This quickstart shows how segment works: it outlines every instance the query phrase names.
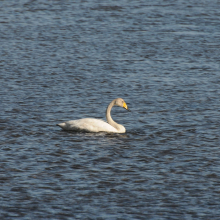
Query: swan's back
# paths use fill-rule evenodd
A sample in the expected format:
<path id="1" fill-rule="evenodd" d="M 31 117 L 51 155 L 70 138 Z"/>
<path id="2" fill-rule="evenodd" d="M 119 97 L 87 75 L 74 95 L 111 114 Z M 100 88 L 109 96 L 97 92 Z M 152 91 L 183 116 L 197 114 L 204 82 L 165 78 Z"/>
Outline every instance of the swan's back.
<path id="1" fill-rule="evenodd" d="M 58 124 L 62 129 L 69 131 L 80 131 L 97 132 L 111 132 L 118 133 L 117 129 L 112 126 L 104 121 L 100 119 L 88 118 L 82 118 L 84 119 L 74 120 L 73 120 Z"/>

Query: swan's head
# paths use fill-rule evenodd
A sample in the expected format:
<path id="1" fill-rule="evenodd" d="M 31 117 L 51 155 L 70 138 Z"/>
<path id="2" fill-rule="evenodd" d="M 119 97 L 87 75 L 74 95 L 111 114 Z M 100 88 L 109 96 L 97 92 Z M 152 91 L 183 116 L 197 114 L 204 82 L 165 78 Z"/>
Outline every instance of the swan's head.
<path id="1" fill-rule="evenodd" d="M 121 98 L 117 98 L 116 100 L 115 98 L 115 103 L 114 104 L 120 107 L 122 107 L 129 111 L 130 111 L 127 105 L 123 99 Z"/>

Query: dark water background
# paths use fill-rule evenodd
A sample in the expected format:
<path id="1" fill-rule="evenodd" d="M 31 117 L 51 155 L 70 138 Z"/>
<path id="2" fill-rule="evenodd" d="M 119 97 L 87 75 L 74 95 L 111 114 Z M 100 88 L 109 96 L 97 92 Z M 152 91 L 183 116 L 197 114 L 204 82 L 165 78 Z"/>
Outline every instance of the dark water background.
<path id="1" fill-rule="evenodd" d="M 0 147 L 0 219 L 179 219 L 220 219 L 220 67 L 220 1 L 202 0 L 171 1 L 159 0 L 154 1 L 144 0 L 95 1 L 85 0 L 79 1 L 9 0 L 0 2 Z M 68 133 L 55 126 L 58 122 L 85 117 L 105 118 L 105 110 L 110 101 L 118 97 L 124 98 L 132 112 L 131 114 L 115 106 L 112 112 L 113 119 L 126 127 L 127 134 L 110 134 Z"/>

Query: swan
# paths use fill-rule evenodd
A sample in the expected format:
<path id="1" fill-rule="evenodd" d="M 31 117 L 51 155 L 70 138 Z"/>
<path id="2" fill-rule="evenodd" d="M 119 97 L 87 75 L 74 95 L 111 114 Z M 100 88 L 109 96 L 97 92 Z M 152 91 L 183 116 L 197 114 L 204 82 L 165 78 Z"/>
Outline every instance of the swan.
<path id="1" fill-rule="evenodd" d="M 64 130 L 69 131 L 77 131 L 96 132 L 102 132 L 121 133 L 125 133 L 126 131 L 125 127 L 122 125 L 115 122 L 112 118 L 110 113 L 112 108 L 112 107 L 116 105 L 124 108 L 129 111 L 130 111 L 125 102 L 122 98 L 117 98 L 112 101 L 108 106 L 106 110 L 106 116 L 107 122 L 104 121 L 100 119 L 90 118 L 85 118 L 77 120 L 72 120 L 57 124 L 59 126 Z"/>

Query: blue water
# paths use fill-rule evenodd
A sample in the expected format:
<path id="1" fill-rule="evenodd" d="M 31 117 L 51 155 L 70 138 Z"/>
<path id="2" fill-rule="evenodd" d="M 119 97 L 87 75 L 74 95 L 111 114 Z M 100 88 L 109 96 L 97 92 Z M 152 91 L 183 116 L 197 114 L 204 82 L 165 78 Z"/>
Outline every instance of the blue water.
<path id="1" fill-rule="evenodd" d="M 132 1 L 125 0 L 117 1 L 76 1 L 10 0 L 0 2 L 0 136 L 0 219 L 169 219 L 220 219 L 220 98 L 220 3 L 212 0 L 195 1 L 191 0 L 183 1 L 144 0 Z M 109 103 L 117 97 L 123 98 L 132 112 L 116 107 L 112 111 L 112 118 L 117 122 L 124 125 L 127 130 L 126 134 L 84 133 L 64 132 L 55 124 L 68 120 L 90 117 L 105 119 L 105 110 Z"/>

